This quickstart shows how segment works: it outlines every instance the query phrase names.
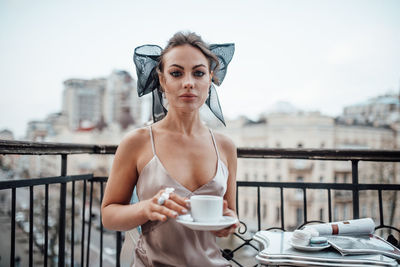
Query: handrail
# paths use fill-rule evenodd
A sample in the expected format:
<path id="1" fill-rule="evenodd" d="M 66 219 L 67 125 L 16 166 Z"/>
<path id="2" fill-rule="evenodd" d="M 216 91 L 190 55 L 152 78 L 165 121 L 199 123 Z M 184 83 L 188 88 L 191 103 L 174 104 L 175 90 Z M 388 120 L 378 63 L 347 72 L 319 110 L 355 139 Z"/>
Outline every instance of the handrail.
<path id="1" fill-rule="evenodd" d="M 400 150 L 364 149 L 297 149 L 269 148 L 238 148 L 237 153 L 239 158 L 265 158 L 288 159 L 332 160 L 346 161 L 349 160 L 376 161 L 400 161 Z M 82 154 L 114 154 L 118 146 L 114 145 L 75 144 L 67 143 L 33 142 L 19 141 L 0 140 L 0 154 L 38 155 Z"/>

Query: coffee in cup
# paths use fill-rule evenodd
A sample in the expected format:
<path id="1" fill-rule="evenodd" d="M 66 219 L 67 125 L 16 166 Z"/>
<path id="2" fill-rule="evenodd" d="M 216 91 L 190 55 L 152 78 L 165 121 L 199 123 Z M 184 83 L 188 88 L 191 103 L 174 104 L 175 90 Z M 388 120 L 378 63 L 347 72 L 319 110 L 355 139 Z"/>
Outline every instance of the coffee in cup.
<path id="1" fill-rule="evenodd" d="M 190 197 L 189 201 L 190 205 L 191 216 L 195 222 L 212 223 L 218 222 L 222 219 L 223 215 L 223 198 L 219 196 L 207 195 L 195 195 Z"/>

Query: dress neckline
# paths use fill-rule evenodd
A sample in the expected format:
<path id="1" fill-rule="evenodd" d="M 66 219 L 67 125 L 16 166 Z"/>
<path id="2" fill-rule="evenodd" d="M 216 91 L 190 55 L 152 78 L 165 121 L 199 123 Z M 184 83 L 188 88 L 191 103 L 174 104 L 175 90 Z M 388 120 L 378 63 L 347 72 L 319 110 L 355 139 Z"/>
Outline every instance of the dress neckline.
<path id="1" fill-rule="evenodd" d="M 225 163 L 220 160 L 220 157 L 216 141 L 213 133 L 211 129 L 209 127 L 209 130 L 212 140 L 214 148 L 216 152 L 217 158 L 217 167 L 215 173 L 215 175 L 204 184 L 197 188 L 193 191 L 182 185 L 178 180 L 171 176 L 158 156 L 157 156 L 155 147 L 154 138 L 151 125 L 149 126 L 148 126 L 150 137 L 151 145 L 153 153 L 153 157 L 145 166 L 142 170 L 143 173 L 143 171 L 151 161 L 155 158 L 168 178 L 178 185 L 179 186 L 192 194 L 205 187 L 214 181 L 220 171 L 220 164 L 224 164 L 223 165 L 227 171 L 227 168 L 225 164 Z"/>
<path id="2" fill-rule="evenodd" d="M 204 184 L 200 186 L 194 190 L 193 191 L 189 189 L 181 183 L 178 180 L 171 176 L 157 155 L 154 155 L 154 157 L 157 161 L 161 167 L 163 171 L 170 180 L 171 180 L 179 186 L 192 194 L 207 186 L 215 180 L 220 170 L 220 165 L 221 163 L 219 158 L 217 161 L 217 168 L 214 176 L 210 179 Z M 222 164 L 224 164 L 223 161 Z"/>

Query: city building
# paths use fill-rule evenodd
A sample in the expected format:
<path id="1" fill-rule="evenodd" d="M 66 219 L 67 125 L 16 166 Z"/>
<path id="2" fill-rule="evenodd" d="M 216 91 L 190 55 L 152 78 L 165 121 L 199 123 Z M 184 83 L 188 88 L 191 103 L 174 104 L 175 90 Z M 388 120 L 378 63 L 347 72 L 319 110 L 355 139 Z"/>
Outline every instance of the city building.
<path id="1" fill-rule="evenodd" d="M 0 130 L 0 139 L 3 140 L 14 140 L 14 136 L 13 132 L 7 129 L 4 129 Z"/>
<path id="2" fill-rule="evenodd" d="M 376 127 L 369 125 L 348 124 L 340 123 L 332 117 L 322 115 L 318 112 L 303 112 L 285 108 L 265 114 L 257 121 L 252 121 L 243 117 L 236 120 L 227 122 L 227 127 L 217 129 L 232 138 L 237 147 L 268 148 L 300 148 L 329 149 L 335 148 L 342 149 L 395 149 L 397 145 L 396 132 L 388 127 Z M 299 182 L 352 183 L 351 162 L 277 159 L 238 159 L 238 166 L 237 179 L 244 181 L 258 181 Z M 399 178 L 393 163 L 359 162 L 359 183 L 393 183 L 398 182 Z M 261 220 L 263 228 L 280 226 L 280 193 L 278 189 L 261 189 Z M 303 222 L 303 192 L 299 189 L 286 189 L 284 199 L 286 204 L 285 215 L 285 224 L 289 229 L 297 227 Z M 326 190 L 307 190 L 307 196 L 308 204 L 307 208 L 308 220 L 328 221 L 328 199 Z M 257 203 L 257 194 L 255 188 L 241 188 L 238 193 L 240 210 L 239 214 L 246 222 L 250 222 L 250 229 L 256 229 Z M 333 195 L 333 220 L 341 220 L 352 218 L 352 196 L 351 191 L 335 191 Z M 372 217 L 376 222 L 379 218 L 377 212 L 377 195 L 366 195 L 365 191 L 360 193 L 360 217 Z M 388 213 L 384 215 L 389 219 L 395 211 L 395 206 L 387 206 Z M 385 194 L 387 203 L 392 203 L 390 199 L 395 199 L 395 195 Z M 400 204 L 397 199 L 397 207 Z M 400 223 L 399 217 L 397 223 Z"/>
<path id="3" fill-rule="evenodd" d="M 384 95 L 383 95 L 372 98 L 364 102 L 348 106 L 344 108 L 343 113 L 339 118 L 340 121 L 349 124 L 364 124 L 376 126 L 390 126 L 396 123 L 400 122 L 400 94 L 389 93 Z"/>
<path id="4" fill-rule="evenodd" d="M 26 139 L 30 141 L 38 141 L 36 142 L 44 141 L 48 135 L 52 133 L 51 125 L 48 121 L 44 120 L 43 121 L 37 120 L 33 120 L 35 121 L 29 121 L 27 126 L 26 135 Z"/>
<path id="5" fill-rule="evenodd" d="M 68 119 L 68 125 L 71 130 L 87 129 L 94 128 L 96 124 L 100 121 L 103 115 L 104 95 L 106 89 L 107 81 L 104 77 L 97 79 L 86 80 L 80 79 L 71 79 L 64 81 L 63 104 L 62 113 L 66 115 Z"/>
<path id="6" fill-rule="evenodd" d="M 104 107 L 105 123 L 108 124 L 118 123 L 122 129 L 126 129 L 130 125 L 143 123 L 142 114 L 142 104 L 138 96 L 136 88 L 136 82 L 127 71 L 119 70 L 114 70 L 107 79 L 107 88 L 105 96 Z"/>

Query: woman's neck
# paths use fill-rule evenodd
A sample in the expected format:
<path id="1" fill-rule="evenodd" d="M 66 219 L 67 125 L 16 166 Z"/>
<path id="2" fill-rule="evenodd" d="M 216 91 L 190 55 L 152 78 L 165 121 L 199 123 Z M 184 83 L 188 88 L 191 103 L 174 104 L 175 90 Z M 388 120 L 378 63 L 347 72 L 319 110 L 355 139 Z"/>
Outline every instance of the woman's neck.
<path id="1" fill-rule="evenodd" d="M 199 111 L 197 110 L 193 112 L 181 112 L 171 109 L 170 109 L 164 119 L 160 121 L 160 126 L 168 130 L 180 133 L 189 136 L 195 133 L 199 133 L 203 130 L 208 129 L 200 119 Z"/>

